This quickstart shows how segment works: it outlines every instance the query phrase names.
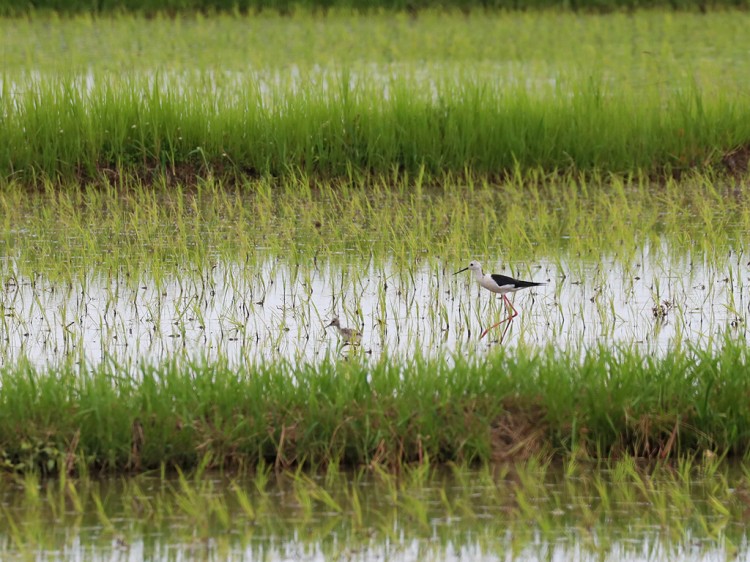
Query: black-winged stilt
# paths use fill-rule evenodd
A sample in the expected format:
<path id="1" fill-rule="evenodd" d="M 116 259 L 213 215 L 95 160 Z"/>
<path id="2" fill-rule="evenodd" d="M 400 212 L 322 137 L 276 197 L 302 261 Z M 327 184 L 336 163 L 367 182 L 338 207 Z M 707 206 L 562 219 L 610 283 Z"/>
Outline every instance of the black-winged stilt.
<path id="1" fill-rule="evenodd" d="M 543 285 L 542 283 L 518 280 L 504 275 L 496 274 L 483 274 L 481 263 L 477 261 L 471 261 L 469 266 L 457 271 L 454 276 L 467 270 L 474 272 L 475 277 L 479 285 L 494 293 L 501 294 L 507 310 L 510 315 L 506 318 L 484 330 L 480 336 L 480 340 L 492 329 L 506 322 L 507 322 L 505 329 L 499 341 L 502 342 L 505 335 L 512 320 L 519 314 L 505 294 L 514 292 L 526 288 Z"/>
<path id="2" fill-rule="evenodd" d="M 327 328 L 332 326 L 336 328 L 341 336 L 345 343 L 355 345 L 359 343 L 361 339 L 361 333 L 353 328 L 342 327 L 339 319 L 336 315 L 326 327 Z"/>

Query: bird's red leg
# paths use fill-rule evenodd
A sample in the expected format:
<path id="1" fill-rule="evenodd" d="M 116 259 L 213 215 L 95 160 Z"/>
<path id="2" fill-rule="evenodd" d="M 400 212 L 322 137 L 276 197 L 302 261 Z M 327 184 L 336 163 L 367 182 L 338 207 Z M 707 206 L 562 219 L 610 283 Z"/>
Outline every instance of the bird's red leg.
<path id="1" fill-rule="evenodd" d="M 491 330 L 497 327 L 506 322 L 507 322 L 505 328 L 501 337 L 499 341 L 502 342 L 505 335 L 509 327 L 510 323 L 518 314 L 516 310 L 505 294 L 503 294 L 502 297 L 504 302 L 506 306 L 506 311 L 511 315 L 506 318 L 484 330 L 481 335 L 479 339 L 481 339 Z"/>
<path id="2" fill-rule="evenodd" d="M 510 301 L 504 293 L 503 298 L 507 306 L 508 307 L 509 307 L 512 312 L 511 316 L 507 319 L 511 320 L 514 318 L 518 315 L 518 313 Z"/>
<path id="3" fill-rule="evenodd" d="M 508 318 L 503 332 L 499 340 L 498 339 L 499 343 L 502 343 L 507 332 L 510 326 L 511 322 L 518 314 L 518 313 L 510 301 L 504 293 L 503 298 L 506 305 L 506 310 L 509 308 L 508 312 L 513 311 Z"/>
<path id="4" fill-rule="evenodd" d="M 504 299 L 506 303 L 514 312 L 507 318 L 507 322 L 504 329 L 502 334 L 498 341 L 500 343 L 502 343 L 507 332 L 511 324 L 511 322 L 517 315 L 517 313 L 508 299 L 503 295 Z M 505 309 L 507 310 L 507 305 Z"/>
<path id="5" fill-rule="evenodd" d="M 479 339 L 481 339 L 491 330 L 510 320 L 513 316 L 506 318 L 491 326 L 485 329 L 481 334 Z M 502 295 L 503 300 L 505 303 L 505 295 Z M 506 312 L 507 310 L 507 304 L 506 306 Z"/>
<path id="6" fill-rule="evenodd" d="M 509 322 L 510 318 L 505 318 L 499 322 L 489 327 L 482 332 L 479 339 L 481 339 L 491 330 L 499 326 L 505 322 Z"/>

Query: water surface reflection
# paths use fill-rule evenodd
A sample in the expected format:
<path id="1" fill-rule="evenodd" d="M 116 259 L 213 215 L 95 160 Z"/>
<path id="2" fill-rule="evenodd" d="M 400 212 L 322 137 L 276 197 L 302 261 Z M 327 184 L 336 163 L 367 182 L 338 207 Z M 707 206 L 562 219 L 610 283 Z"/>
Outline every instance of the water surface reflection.
<path id="1" fill-rule="evenodd" d="M 710 561 L 749 555 L 743 502 L 732 490 L 745 485 L 743 476 L 719 470 L 720 478 L 666 468 L 644 471 L 625 461 L 626 466 L 608 470 L 589 470 L 567 475 L 558 469 L 540 473 L 529 467 L 474 470 L 460 469 L 455 475 L 431 473 L 415 467 L 398 476 L 369 471 L 309 476 L 270 472 L 257 477 L 203 474 L 197 478 L 141 476 L 109 480 L 65 480 L 39 483 L 30 477 L 12 484 L 7 477 L 0 484 L 4 516 L 0 522 L 0 552 L 3 560 L 327 560 L 539 560 L 620 561 L 671 560 Z"/>
<path id="2" fill-rule="evenodd" d="M 483 329 L 503 318 L 502 299 L 478 287 L 469 272 L 455 277 L 451 273 L 466 264 L 424 260 L 406 266 L 387 263 L 312 260 L 308 265 L 291 264 L 275 255 L 250 264 L 218 263 L 204 269 L 184 269 L 179 275 L 157 281 L 147 275 L 137 282 L 120 276 L 95 274 L 73 284 L 51 284 L 41 274 L 33 279 L 12 276 L 12 262 L 5 262 L 6 284 L 0 302 L 2 313 L 2 361 L 9 364 L 24 356 L 41 366 L 72 358 L 95 364 L 108 358 L 121 362 L 163 359 L 176 356 L 211 358 L 224 356 L 232 363 L 283 360 L 314 362 L 335 353 L 351 352 L 326 325 L 337 314 L 345 325 L 362 330 L 362 347 L 353 351 L 377 357 L 384 353 L 394 356 L 445 356 L 493 350 L 502 331 L 492 331 L 484 340 L 477 339 Z M 551 258 L 510 268 L 482 256 L 466 257 L 482 259 L 486 270 L 547 283 L 511 296 L 518 312 L 502 346 L 539 348 L 550 345 L 566 349 L 583 349 L 594 346 L 634 345 L 656 354 L 685 341 L 703 345 L 726 333 L 746 339 L 748 308 L 744 291 L 750 275 L 741 255 L 729 252 L 723 262 L 685 254 L 675 256 L 666 243 L 644 246 L 633 259 L 623 261 L 613 254 L 593 259 Z"/>

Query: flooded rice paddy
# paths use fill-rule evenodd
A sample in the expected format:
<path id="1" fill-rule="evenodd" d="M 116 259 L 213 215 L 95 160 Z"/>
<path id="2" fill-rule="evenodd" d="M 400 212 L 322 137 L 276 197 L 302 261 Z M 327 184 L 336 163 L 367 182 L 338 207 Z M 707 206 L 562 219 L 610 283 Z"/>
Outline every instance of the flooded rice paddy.
<path id="1" fill-rule="evenodd" d="M 452 275 L 466 264 L 426 258 L 406 265 L 345 258 L 292 265 L 281 256 L 269 256 L 250 265 L 218 262 L 201 270 L 194 268 L 157 280 L 145 276 L 137 281 L 116 275 L 92 274 L 83 281 L 50 282 L 41 271 L 35 279 L 8 275 L 9 262 L 5 260 L 5 284 L 0 300 L 2 315 L 2 362 L 10 365 L 24 357 L 40 367 L 71 359 L 91 364 L 113 359 L 118 363 L 157 362 L 174 356 L 214 359 L 221 356 L 233 364 L 280 360 L 315 363 L 336 354 L 358 353 L 407 357 L 417 353 L 432 357 L 487 351 L 499 343 L 507 347 L 543 348 L 549 346 L 568 349 L 626 345 L 657 353 L 682 343 L 707 344 L 726 335 L 743 340 L 747 335 L 748 305 L 745 293 L 750 275 L 746 257 L 728 250 L 724 261 L 718 265 L 689 254 L 674 256 L 665 241 L 640 247 L 632 260 L 623 262 L 614 254 L 576 260 L 553 257 L 511 267 L 488 256 L 467 256 L 466 260 L 483 258 L 486 270 L 546 284 L 510 296 L 519 313 L 501 343 L 502 329 L 496 329 L 480 340 L 481 331 L 507 316 L 500 297 L 479 287 L 470 272 Z M 334 316 L 362 333 L 361 347 L 346 346 L 334 329 L 325 327 Z"/>
<path id="2" fill-rule="evenodd" d="M 28 361 L 41 368 L 74 362 L 87 366 L 110 362 L 132 368 L 178 358 L 223 362 L 233 367 L 257 363 L 316 364 L 348 359 L 405 361 L 418 355 L 450 361 L 454 356 L 488 356 L 501 347 L 530 354 L 553 347 L 567 352 L 603 348 L 636 349 L 644 355 L 661 355 L 684 344 L 705 348 L 729 338 L 743 342 L 747 339 L 749 260 L 743 251 L 748 224 L 728 197 L 695 208 L 678 198 L 664 208 L 628 193 L 621 207 L 604 187 L 600 207 L 557 203 L 522 209 L 489 198 L 488 191 L 472 196 L 465 214 L 449 214 L 459 201 L 448 197 L 373 203 L 367 191 L 347 193 L 339 206 L 297 195 L 294 203 L 260 206 L 262 197 L 216 203 L 227 195 L 217 190 L 201 199 L 153 199 L 144 191 L 142 204 L 97 193 L 80 205 L 48 199 L 10 204 L 0 264 L 0 362 L 9 367 Z M 33 473 L 0 478 L 0 554 L 3 560 L 576 560 L 580 561 L 725 560 L 750 556 L 747 534 L 748 479 L 744 468 L 715 460 L 721 453 L 699 450 L 692 466 L 684 460 L 644 468 L 626 460 L 604 467 L 547 467 L 538 464 L 432 471 L 427 464 L 392 473 L 370 464 L 357 473 L 260 471 L 251 476 L 202 473 L 187 477 L 147 474 L 103 481 L 93 477 L 41 479 Z M 510 296 L 519 314 L 500 343 L 500 329 L 479 340 L 480 332 L 506 316 L 501 299 L 478 286 L 470 272 L 453 273 L 479 259 L 487 270 L 545 284 Z M 334 316 L 363 333 L 360 346 L 346 345 L 328 324 Z"/>
<path id="3" fill-rule="evenodd" d="M 51 206 L 39 219 L 18 219 L 3 241 L 0 346 L 3 366 L 29 361 L 41 367 L 74 361 L 91 366 L 107 361 L 131 367 L 180 357 L 225 361 L 234 366 L 264 362 L 321 363 L 349 357 L 408 359 L 418 354 L 448 360 L 457 355 L 488 355 L 502 346 L 524 353 L 556 346 L 566 351 L 619 346 L 658 355 L 687 342 L 701 348 L 726 337 L 747 340 L 749 265 L 742 248 L 746 233 L 741 220 L 726 228 L 678 228 L 670 221 L 627 220 L 612 234 L 580 217 L 587 227 L 549 241 L 532 253 L 500 226 L 487 245 L 474 242 L 475 232 L 457 219 L 442 235 L 463 231 L 463 238 L 442 240 L 426 220 L 415 225 L 425 238 L 388 239 L 374 227 L 398 223 L 383 205 L 366 225 L 374 239 L 348 247 L 348 230 L 331 228 L 328 242 L 303 234 L 288 236 L 281 217 L 270 227 L 237 219 L 187 219 L 195 210 L 168 220 L 153 218 L 129 222 L 131 248 L 118 255 L 116 236 L 98 236 L 97 223 L 118 224 L 93 205 L 88 220 Z M 715 463 L 714 453 L 701 451 L 692 467 L 677 462 L 643 469 L 626 460 L 604 468 L 546 467 L 537 465 L 432 471 L 427 464 L 393 474 L 371 465 L 356 473 L 293 474 L 262 470 L 253 476 L 202 473 L 186 477 L 147 474 L 107 480 L 89 477 L 42 480 L 33 474 L 0 478 L 0 555 L 3 560 L 539 560 L 618 561 L 743 559 L 750 555 L 747 534 L 748 479 L 742 467 Z M 501 299 L 479 287 L 469 272 L 453 275 L 473 259 L 482 261 L 486 270 L 546 284 L 510 296 L 519 313 L 501 344 L 498 329 L 480 341 L 481 330 L 505 317 Z M 360 347 L 345 345 L 327 324 L 334 315 L 363 333 Z M 499 207 L 486 206 L 480 215 L 512 216 Z M 592 244 L 579 245 L 566 238 L 591 238 Z M 176 233 L 173 240 L 158 238 L 171 229 Z M 402 208 L 404 216 L 427 216 Z M 441 209 L 438 199 L 423 207 Z M 696 231 L 710 233 L 700 244 Z M 706 224 L 720 224 L 707 212 Z M 244 234 L 245 247 L 234 241 Z"/>
<path id="4" fill-rule="evenodd" d="M 145 475 L 121 480 L 69 480 L 41 483 L 32 477 L 3 480 L 0 495 L 4 516 L 0 522 L 0 547 L 4 560 L 382 560 L 600 560 L 639 561 L 667 559 L 714 561 L 747 557 L 749 548 L 743 520 L 747 507 L 746 477 L 737 469 L 704 472 L 686 467 L 641 469 L 626 459 L 608 470 L 546 468 L 533 464 L 497 470 L 457 470 L 438 473 L 419 467 L 393 477 L 376 469 L 353 473 L 328 472 L 317 477 L 265 471 L 249 477 L 203 473 L 198 477 Z"/>
<path id="5" fill-rule="evenodd" d="M 659 119 L 687 125 L 638 133 L 611 170 L 633 170 L 664 158 L 629 159 L 643 145 L 661 148 L 689 133 L 666 160 L 681 172 L 705 160 L 692 144 L 691 128 L 708 134 L 696 146 L 737 148 L 747 140 L 721 124 L 744 118 L 712 97 L 747 90 L 747 32 L 739 14 L 625 14 L 608 16 L 484 14 L 458 17 L 438 13 L 411 18 L 382 15 L 297 18 L 31 18 L 0 22 L 8 42 L 0 88 L 7 93 L 7 114 L 33 107 L 13 147 L 40 140 L 23 176 L 16 152 L 0 190 L 0 361 L 12 382 L 14 365 L 96 364 L 111 362 L 129 367 L 183 358 L 230 364 L 335 362 L 356 354 L 362 360 L 487 356 L 502 347 L 530 355 L 550 347 L 569 351 L 621 347 L 656 356 L 687 343 L 703 349 L 724 338 L 747 341 L 750 225 L 746 182 L 700 176 L 684 183 L 581 179 L 556 172 L 580 169 L 569 153 L 547 177 L 438 186 L 444 195 L 422 197 L 422 177 L 361 179 L 332 153 L 332 169 L 349 179 L 321 187 L 300 176 L 288 186 L 247 182 L 239 197 L 212 184 L 204 167 L 212 141 L 221 159 L 254 153 L 243 128 L 234 139 L 216 135 L 252 107 L 296 114 L 308 93 L 326 113 L 338 103 L 357 110 L 415 95 L 450 106 L 475 94 L 481 111 L 487 92 L 515 93 L 519 131 L 537 130 L 526 95 L 551 94 L 541 118 L 555 116 L 555 96 L 581 90 L 584 103 L 569 115 L 583 126 L 600 106 L 597 83 L 627 95 L 600 123 L 576 129 L 572 149 L 590 148 L 592 162 L 598 163 L 639 117 L 638 109 L 654 103 Z M 94 436 L 74 460 L 80 431 L 68 442 L 58 428 L 30 419 L 39 441 L 24 443 L 21 457 L 0 449 L 0 558 L 4 560 L 676 560 L 713 561 L 750 558 L 747 531 L 750 482 L 746 468 L 718 461 L 722 451 L 690 450 L 696 456 L 645 467 L 627 458 L 604 466 L 577 466 L 575 443 L 565 466 L 550 467 L 533 459 L 526 464 L 433 470 L 426 462 L 397 471 L 367 462 L 360 472 L 289 473 L 260 467 L 253 475 L 155 472 L 101 480 L 85 468 L 113 453 Z M 545 284 L 510 297 L 519 313 L 501 343 L 499 329 L 480 340 L 482 330 L 506 316 L 501 299 L 478 287 L 470 273 L 453 276 L 471 260 L 481 260 L 486 270 Z M 158 167 L 193 183 L 184 189 L 163 177 L 165 193 L 152 196 L 150 176 L 120 177 L 114 168 L 126 153 L 136 166 Z M 23 462 L 35 452 L 43 460 L 81 467 L 78 477 L 41 478 Z M 464 137 L 447 134 L 462 173 L 477 162 L 471 126 Z M 79 137 L 73 134 L 98 91 L 113 122 L 97 121 Z M 632 423 L 663 424 L 670 443 L 688 431 L 665 412 L 648 411 Z M 58 125 L 57 90 L 67 88 L 81 98 L 80 113 Z M 149 425 L 125 418 L 124 449 L 136 455 Z M 161 153 L 162 130 L 182 142 L 186 115 L 219 125 L 193 126 L 190 141 Z M 328 324 L 333 317 L 362 332 L 361 346 L 346 345 Z M 431 138 L 431 125 L 412 109 L 398 115 L 390 135 L 411 118 Z M 289 124 L 289 130 L 322 131 L 308 109 Z M 73 185 L 55 185 L 58 163 L 82 163 L 66 174 Z M 562 140 L 542 130 L 534 142 L 554 153 Z M 104 160 L 82 155 L 87 142 L 101 138 Z M 295 138 L 272 126 L 261 147 Z M 684 86 L 699 95 L 663 111 Z M 281 159 L 284 174 L 317 169 Z M 105 179 L 106 186 L 78 186 L 79 175 Z M 144 98 L 151 99 L 151 118 L 135 119 Z M 123 124 L 121 144 L 110 147 L 116 123 Z M 710 380 L 701 408 L 712 408 Z M 364 91 L 362 107 L 345 100 Z M 488 152 L 512 153 L 502 142 Z M 438 149 L 436 170 L 446 169 Z M 419 148 L 415 163 L 430 156 Z M 727 422 L 726 433 L 743 431 Z"/>

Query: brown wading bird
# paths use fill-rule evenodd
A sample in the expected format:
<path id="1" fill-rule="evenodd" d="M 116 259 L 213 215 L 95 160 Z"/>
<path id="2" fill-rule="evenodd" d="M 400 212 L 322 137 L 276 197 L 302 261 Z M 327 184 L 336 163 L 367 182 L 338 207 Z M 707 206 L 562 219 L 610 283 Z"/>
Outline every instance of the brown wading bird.
<path id="1" fill-rule="evenodd" d="M 526 288 L 544 285 L 546 283 L 541 283 L 518 280 L 504 275 L 496 274 L 483 274 L 481 263 L 477 261 L 471 261 L 469 266 L 458 271 L 453 275 L 456 275 L 464 271 L 469 270 L 473 271 L 476 279 L 479 285 L 494 293 L 501 294 L 509 315 L 508 317 L 484 330 L 480 336 L 480 340 L 492 329 L 502 324 L 508 322 L 499 341 L 502 342 L 509 327 L 511 321 L 519 314 L 505 294 L 514 292 Z"/>
<path id="2" fill-rule="evenodd" d="M 326 327 L 327 328 L 332 326 L 336 328 L 344 342 L 349 344 L 356 345 L 360 343 L 361 337 L 361 333 L 353 328 L 342 327 L 339 319 L 336 315 Z"/>

